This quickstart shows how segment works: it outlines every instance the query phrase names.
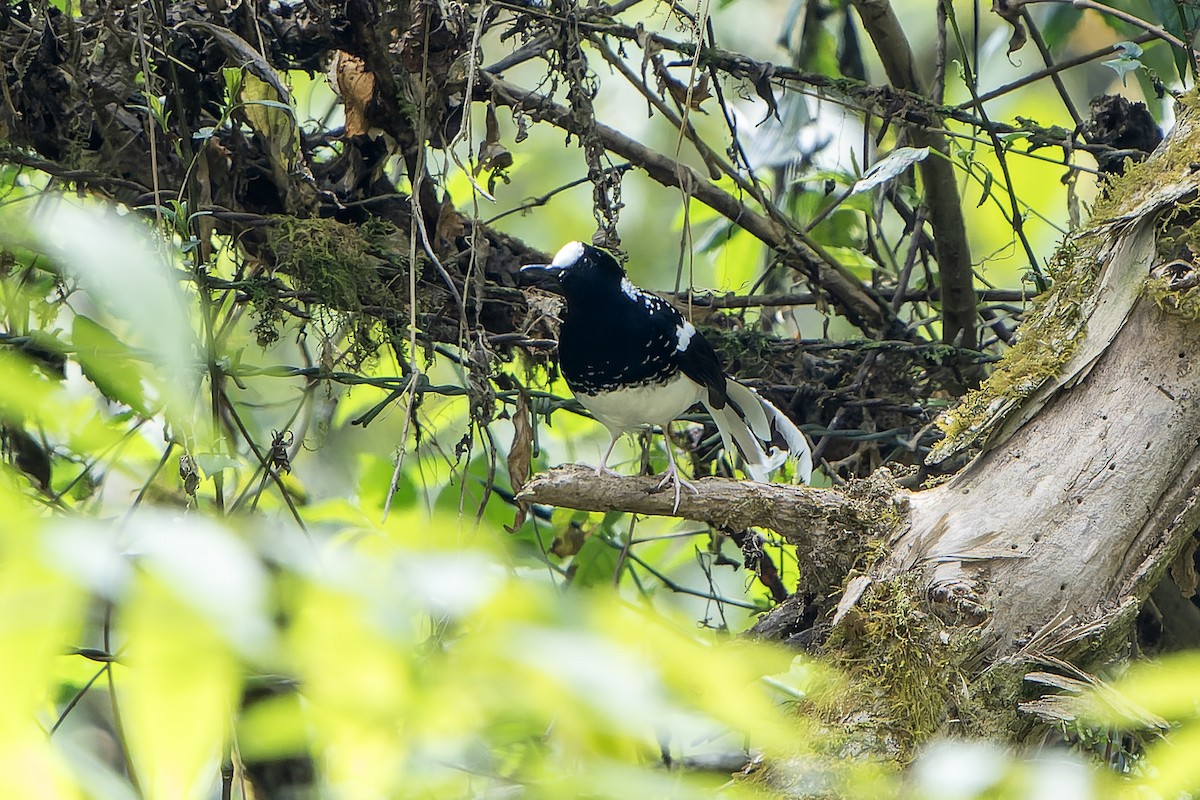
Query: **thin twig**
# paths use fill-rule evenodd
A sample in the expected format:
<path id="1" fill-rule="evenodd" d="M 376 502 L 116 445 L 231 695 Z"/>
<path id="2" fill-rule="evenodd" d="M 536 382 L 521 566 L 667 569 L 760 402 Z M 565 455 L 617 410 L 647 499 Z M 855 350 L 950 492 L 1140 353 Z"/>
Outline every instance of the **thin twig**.
<path id="1" fill-rule="evenodd" d="M 1145 31 L 1153 36 L 1178 48 L 1191 53 L 1194 60 L 1194 51 L 1184 42 L 1168 32 L 1163 28 L 1125 11 L 1090 0 L 1024 0 L 1027 5 L 1042 3 L 1068 4 L 1078 9 L 1092 10 L 1104 15 L 1112 17 Z"/>
<path id="2" fill-rule="evenodd" d="M 786 262 L 801 270 L 829 293 L 837 308 L 853 323 L 868 332 L 878 332 L 887 328 L 889 309 L 866 287 L 837 261 L 806 244 L 795 240 L 800 231 L 791 232 L 774 218 L 755 211 L 699 174 L 693 169 L 659 153 L 607 126 L 597 123 L 594 130 L 606 147 L 643 169 L 653 178 L 664 185 L 680 188 L 686 182 L 694 197 L 720 213 L 777 251 Z M 579 123 L 569 110 L 536 93 L 521 88 L 493 76 L 488 76 L 480 82 L 496 102 L 523 110 L 531 116 L 551 123 L 573 133 L 580 133 Z"/>
<path id="3" fill-rule="evenodd" d="M 1008 166 L 1005 147 L 997 134 L 989 131 L 989 138 L 1004 180 L 1004 186 L 1010 202 L 1011 214 L 1009 221 L 1012 230 L 1025 251 L 1031 270 L 1040 289 L 1045 289 L 1048 285 L 1044 276 L 1036 254 L 1025 232 L 1023 221 L 1015 186 Z M 964 43 L 955 13 L 950 0 L 942 0 L 949 21 L 960 48 L 964 49 Z M 977 83 L 973 67 L 965 57 L 962 61 L 964 73 L 964 82 L 969 92 L 975 97 Z M 976 103 L 977 109 L 984 121 L 990 123 L 982 103 Z"/>
<path id="4" fill-rule="evenodd" d="M 941 128 L 909 128 L 914 146 L 929 148 L 943 157 L 925 158 L 918 166 L 925 183 L 925 202 L 929 207 L 943 301 L 943 341 L 973 348 L 977 343 L 977 307 L 969 242 L 967 238 L 957 181 L 946 138 Z M 890 82 L 896 87 L 917 96 L 925 96 L 925 90 L 915 65 L 915 55 L 892 5 L 882 0 L 851 0 L 882 61 Z"/>
<path id="5" fill-rule="evenodd" d="M 1048 63 L 1046 67 L 1032 72 L 1018 79 L 977 96 L 957 106 L 957 109 L 966 110 L 998 98 L 1031 84 L 1036 83 L 1051 75 L 1055 75 L 1072 68 L 1122 52 L 1122 47 L 1118 44 L 1113 44 L 1053 64 Z M 1145 33 L 1131 40 L 1135 44 L 1144 44 L 1156 38 L 1153 33 Z"/>
<path id="6" fill-rule="evenodd" d="M 1083 119 L 1072 101 L 1060 74 L 1061 70 L 1055 68 L 1055 61 L 1045 40 L 1036 22 L 1027 7 L 1021 6 L 1021 12 L 1022 18 L 1029 31 L 1031 38 L 1039 52 L 1048 70 L 1048 75 L 1067 111 L 1076 125 L 1076 129 L 1082 131 Z M 983 102 L 978 99 L 978 95 L 973 92 L 973 106 L 979 109 L 982 117 Z"/>
<path id="7" fill-rule="evenodd" d="M 782 307 L 811 305 L 820 301 L 820 296 L 810 292 L 794 293 L 776 293 L 756 295 L 685 293 L 661 293 L 665 296 L 681 301 L 688 297 L 693 306 L 721 309 L 734 309 L 758 307 Z M 987 289 L 978 291 L 979 300 L 986 303 L 1025 302 L 1037 295 L 1035 291 L 1019 289 Z M 927 302 L 940 300 L 940 293 L 936 290 L 921 290 L 903 294 L 904 302 Z M 898 293 L 894 290 L 878 289 L 879 295 L 891 303 Z"/>
<path id="8" fill-rule="evenodd" d="M 516 213 L 521 213 L 535 208 L 544 206 L 555 196 L 568 190 L 590 182 L 590 177 L 585 177 L 574 180 L 553 189 L 546 193 L 526 200 L 518 206 L 503 212 L 482 222 L 483 225 L 491 226 L 501 219 Z M 627 162 L 615 165 L 607 169 L 624 172 L 632 168 L 632 164 Z"/>

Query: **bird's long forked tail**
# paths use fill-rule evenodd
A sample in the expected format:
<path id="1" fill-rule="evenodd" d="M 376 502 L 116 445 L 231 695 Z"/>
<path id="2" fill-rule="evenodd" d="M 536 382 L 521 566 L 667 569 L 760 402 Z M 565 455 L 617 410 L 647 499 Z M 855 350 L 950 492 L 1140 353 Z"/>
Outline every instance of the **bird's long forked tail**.
<path id="1" fill-rule="evenodd" d="M 719 409 L 711 406 L 706 397 L 703 402 L 715 422 L 727 453 L 740 455 L 745 471 L 757 482 L 767 482 L 770 473 L 782 466 L 789 458 L 796 461 L 796 474 L 806 484 L 810 482 L 813 467 L 811 450 L 806 437 L 780 410 L 753 390 L 728 377 L 725 388 L 729 402 Z"/>

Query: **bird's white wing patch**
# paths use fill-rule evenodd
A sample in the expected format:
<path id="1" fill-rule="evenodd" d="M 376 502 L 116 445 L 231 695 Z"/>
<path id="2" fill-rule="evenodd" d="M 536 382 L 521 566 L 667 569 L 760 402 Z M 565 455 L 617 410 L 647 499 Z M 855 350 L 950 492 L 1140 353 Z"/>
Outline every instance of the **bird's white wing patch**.
<path id="1" fill-rule="evenodd" d="M 572 241 L 563 246 L 556 254 L 551 262 L 551 266 L 558 267 L 566 267 L 572 265 L 582 257 L 584 253 L 584 245 L 578 241 Z"/>
<path id="2" fill-rule="evenodd" d="M 692 324 L 686 320 L 680 325 L 676 326 L 677 340 L 677 344 L 676 348 L 678 352 L 683 352 L 687 350 L 692 336 L 697 332 Z"/>

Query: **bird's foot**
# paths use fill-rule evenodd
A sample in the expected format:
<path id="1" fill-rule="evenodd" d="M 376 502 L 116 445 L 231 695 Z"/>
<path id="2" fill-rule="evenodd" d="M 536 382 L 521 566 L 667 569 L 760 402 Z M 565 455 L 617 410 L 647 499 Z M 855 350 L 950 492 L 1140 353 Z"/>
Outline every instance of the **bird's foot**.
<path id="1" fill-rule="evenodd" d="M 605 475 L 613 477 L 622 477 L 620 473 L 603 465 L 599 465 L 595 471 L 595 475 L 598 477 Z"/>
<path id="2" fill-rule="evenodd" d="M 669 486 L 673 488 L 674 503 L 673 504 L 673 513 L 677 513 L 681 496 L 681 488 L 687 488 L 695 494 L 699 494 L 698 488 L 692 483 L 682 477 L 673 463 L 671 463 L 659 484 L 655 487 L 654 492 L 661 492 Z"/>

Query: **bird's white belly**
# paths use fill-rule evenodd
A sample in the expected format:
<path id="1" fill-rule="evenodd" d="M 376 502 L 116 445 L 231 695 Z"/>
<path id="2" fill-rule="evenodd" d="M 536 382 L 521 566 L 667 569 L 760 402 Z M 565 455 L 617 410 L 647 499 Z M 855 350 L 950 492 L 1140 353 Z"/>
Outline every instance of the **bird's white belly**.
<path id="1" fill-rule="evenodd" d="M 654 383 L 593 394 L 577 394 L 580 403 L 608 428 L 622 431 L 635 429 L 647 425 L 664 425 L 682 414 L 702 398 L 703 390 L 701 386 L 683 374 L 678 374 L 664 383 Z"/>

